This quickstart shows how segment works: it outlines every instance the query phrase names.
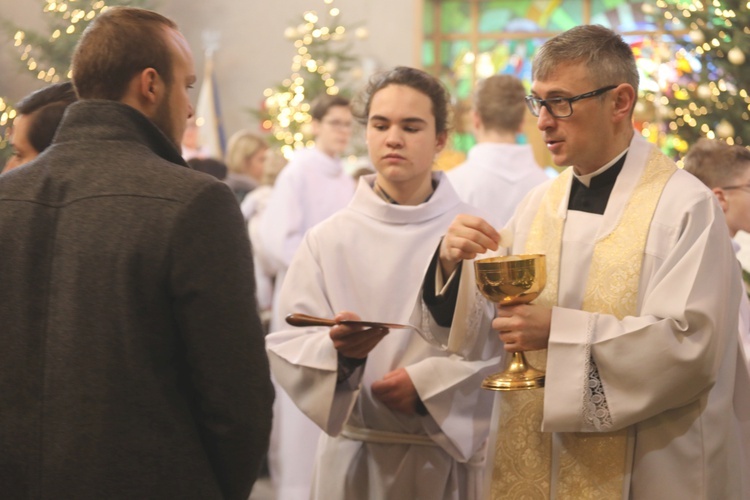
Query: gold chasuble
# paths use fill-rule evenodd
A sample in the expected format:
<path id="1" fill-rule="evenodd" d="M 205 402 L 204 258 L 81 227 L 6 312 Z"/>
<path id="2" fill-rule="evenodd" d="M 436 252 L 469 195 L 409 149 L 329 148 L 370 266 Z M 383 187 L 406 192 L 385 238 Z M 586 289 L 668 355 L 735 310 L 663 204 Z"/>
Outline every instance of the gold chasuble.
<path id="1" fill-rule="evenodd" d="M 581 375 L 581 389 L 583 396 L 582 420 L 593 432 L 554 434 L 541 431 L 543 414 L 544 388 L 500 393 L 500 413 L 492 482 L 492 499 L 512 499 L 605 500 L 622 498 L 625 478 L 631 468 L 627 428 L 614 432 L 602 432 L 613 425 L 608 411 L 605 391 L 601 384 L 594 360 L 589 353 L 589 364 Z M 618 318 L 637 315 L 637 302 L 641 267 L 652 217 L 664 187 L 676 169 L 675 164 L 654 148 L 651 153 L 646 166 L 613 231 L 599 237 L 595 243 L 582 306 L 583 311 L 613 315 Z M 546 288 L 534 303 L 551 307 L 557 304 L 560 261 L 564 222 L 559 209 L 571 183 L 572 170 L 568 168 L 553 182 L 542 200 L 530 230 L 524 253 L 545 253 L 548 274 Z M 545 369 L 547 350 L 525 352 L 530 363 L 537 368 Z M 587 352 L 591 346 L 596 315 L 592 316 L 587 334 Z"/>

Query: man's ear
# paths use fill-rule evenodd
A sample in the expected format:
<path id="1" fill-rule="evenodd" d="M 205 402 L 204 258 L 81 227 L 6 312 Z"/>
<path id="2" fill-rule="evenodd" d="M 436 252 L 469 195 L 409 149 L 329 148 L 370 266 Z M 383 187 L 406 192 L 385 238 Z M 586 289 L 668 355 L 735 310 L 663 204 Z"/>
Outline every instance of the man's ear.
<path id="1" fill-rule="evenodd" d="M 475 132 L 479 131 L 482 126 L 482 123 L 480 115 L 478 111 L 474 108 L 472 108 L 471 112 L 471 116 L 473 129 Z"/>
<path id="2" fill-rule="evenodd" d="M 634 88 L 628 84 L 620 84 L 617 88 L 612 90 L 613 96 L 613 118 L 615 121 L 630 120 L 633 108 L 635 105 L 637 97 Z"/>
<path id="3" fill-rule="evenodd" d="M 157 71 L 152 68 L 145 68 L 139 75 L 139 93 L 141 98 L 148 104 L 156 104 L 160 98 L 162 93 L 163 83 Z"/>
<path id="4" fill-rule="evenodd" d="M 436 139 L 436 149 L 438 153 L 441 152 L 446 145 L 448 136 L 448 133 L 444 131 L 445 132 L 438 133 Z"/>
<path id="5" fill-rule="evenodd" d="M 726 213 L 728 209 L 728 201 L 725 195 L 725 191 L 720 187 L 716 187 L 712 189 L 712 191 L 716 197 L 724 213 Z"/>
<path id="6" fill-rule="evenodd" d="M 135 108 L 148 117 L 150 117 L 159 104 L 164 93 L 164 84 L 157 71 L 152 68 L 147 68 L 132 77 L 126 91 L 121 100 L 121 102 Z"/>

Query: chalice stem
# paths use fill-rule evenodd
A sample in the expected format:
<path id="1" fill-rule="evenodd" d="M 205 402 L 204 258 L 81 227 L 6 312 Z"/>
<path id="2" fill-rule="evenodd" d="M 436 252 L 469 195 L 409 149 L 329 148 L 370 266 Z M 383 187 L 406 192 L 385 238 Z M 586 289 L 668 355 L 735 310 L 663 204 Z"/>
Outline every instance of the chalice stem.
<path id="1" fill-rule="evenodd" d="M 545 374 L 532 366 L 528 363 L 523 352 L 519 351 L 513 353 L 509 366 L 501 373 L 491 375 L 484 379 L 482 386 L 485 389 L 499 391 L 507 391 L 540 388 L 544 386 Z"/>

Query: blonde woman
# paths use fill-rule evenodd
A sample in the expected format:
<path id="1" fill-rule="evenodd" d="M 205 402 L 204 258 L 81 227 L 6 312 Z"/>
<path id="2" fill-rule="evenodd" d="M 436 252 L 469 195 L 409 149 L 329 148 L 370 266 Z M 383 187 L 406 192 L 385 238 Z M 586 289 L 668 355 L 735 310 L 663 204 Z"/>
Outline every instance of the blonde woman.
<path id="1" fill-rule="evenodd" d="M 228 172 L 225 182 L 232 190 L 240 203 L 248 193 L 260 185 L 268 151 L 268 145 L 264 138 L 247 130 L 240 130 L 230 138 L 226 160 Z"/>

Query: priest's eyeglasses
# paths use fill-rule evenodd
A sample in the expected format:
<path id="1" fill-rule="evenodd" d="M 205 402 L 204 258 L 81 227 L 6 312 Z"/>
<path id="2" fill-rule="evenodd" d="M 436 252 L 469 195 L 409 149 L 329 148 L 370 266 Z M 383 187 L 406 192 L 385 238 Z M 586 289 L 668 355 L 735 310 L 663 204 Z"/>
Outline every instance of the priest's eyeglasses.
<path id="1" fill-rule="evenodd" d="M 725 190 L 736 190 L 734 189 L 741 190 L 750 190 L 750 183 L 747 184 L 735 185 L 721 187 L 720 189 Z"/>
<path id="2" fill-rule="evenodd" d="M 542 107 L 545 107 L 552 116 L 556 118 L 567 118 L 573 114 L 573 110 L 572 103 L 576 101 L 598 96 L 617 87 L 617 85 L 611 85 L 572 97 L 557 97 L 546 99 L 541 99 L 535 96 L 531 95 L 525 97 L 526 104 L 533 116 L 538 117 Z"/>

